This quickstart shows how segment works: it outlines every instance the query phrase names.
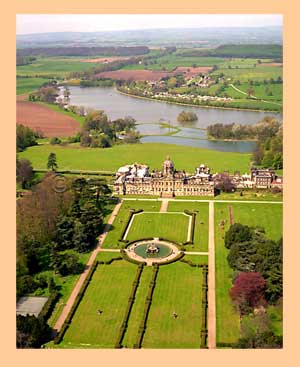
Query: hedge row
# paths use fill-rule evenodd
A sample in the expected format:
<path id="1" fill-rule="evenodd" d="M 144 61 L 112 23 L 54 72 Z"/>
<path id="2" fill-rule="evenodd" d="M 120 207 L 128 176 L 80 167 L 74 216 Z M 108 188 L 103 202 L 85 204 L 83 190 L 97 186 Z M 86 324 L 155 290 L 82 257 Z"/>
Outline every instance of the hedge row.
<path id="1" fill-rule="evenodd" d="M 47 301 L 44 305 L 38 317 L 42 319 L 43 318 L 46 322 L 54 310 L 54 308 L 56 303 L 60 297 L 60 293 L 55 290 L 54 290 L 52 291 L 51 291 L 50 295 Z"/>
<path id="2" fill-rule="evenodd" d="M 190 240 L 184 243 L 183 245 L 194 244 L 194 238 L 195 226 L 196 214 L 195 212 L 191 212 L 188 210 L 184 210 L 184 213 L 190 216 L 192 216 L 191 231 L 191 233 Z"/>
<path id="3" fill-rule="evenodd" d="M 158 263 L 153 262 L 152 264 L 155 265 L 165 265 L 170 264 L 177 261 L 182 259 L 184 257 L 185 253 L 183 252 L 179 252 L 177 256 L 169 260 L 162 261 Z"/>
<path id="4" fill-rule="evenodd" d="M 184 244 L 181 244 L 172 240 L 167 239 L 165 238 L 159 237 L 160 242 L 161 241 L 164 241 L 169 242 L 176 245 L 177 246 L 179 250 L 184 250 L 183 245 Z"/>
<path id="5" fill-rule="evenodd" d="M 184 259 L 179 260 L 182 262 L 189 265 L 189 266 L 194 267 L 204 268 L 207 267 L 207 264 L 203 263 L 198 264 L 191 262 L 193 261 L 187 260 L 183 258 Z"/>
<path id="6" fill-rule="evenodd" d="M 65 333 L 68 328 L 77 309 L 81 301 L 89 283 L 98 265 L 98 261 L 96 259 L 91 266 L 89 270 L 88 274 L 84 282 L 83 283 L 81 288 L 75 299 L 74 303 L 69 312 L 69 313 L 66 318 L 61 329 L 54 339 L 54 344 L 59 344 L 62 340 Z"/>
<path id="7" fill-rule="evenodd" d="M 233 343 L 217 342 L 216 345 L 217 347 L 230 348 L 234 348 L 235 346 L 235 344 Z"/>
<path id="8" fill-rule="evenodd" d="M 143 212 L 143 209 L 136 210 L 132 209 L 130 209 L 130 212 L 128 218 L 122 231 L 120 237 L 119 241 L 122 242 L 128 242 L 128 241 L 123 239 L 124 237 L 131 220 L 134 214 L 140 213 Z"/>
<path id="9" fill-rule="evenodd" d="M 201 343 L 200 347 L 203 348 L 207 348 L 207 336 L 208 332 L 207 327 L 207 314 L 208 300 L 207 296 L 208 290 L 208 284 L 207 280 L 208 274 L 208 265 L 204 264 L 203 268 L 203 272 L 202 293 L 202 317 L 201 338 Z"/>
<path id="10" fill-rule="evenodd" d="M 153 267 L 152 279 L 151 279 L 145 304 L 144 312 L 142 321 L 141 322 L 138 332 L 138 336 L 136 344 L 134 344 L 134 348 L 139 349 L 142 347 L 142 342 L 144 334 L 146 329 L 146 325 L 151 304 L 154 290 L 156 284 L 156 280 L 159 268 L 159 267 L 156 263 Z"/>
<path id="11" fill-rule="evenodd" d="M 109 265 L 114 261 L 123 260 L 123 257 L 122 256 L 118 256 L 118 257 L 110 259 L 106 261 L 100 260 L 102 261 L 98 261 L 99 266 L 101 264 L 105 265 Z"/>
<path id="12" fill-rule="evenodd" d="M 126 330 L 127 330 L 128 322 L 133 305 L 135 299 L 136 293 L 140 280 L 144 265 L 145 264 L 140 264 L 138 268 L 137 269 L 136 275 L 132 286 L 132 290 L 129 297 L 127 307 L 123 321 L 121 325 L 117 341 L 115 345 L 115 348 L 122 348 L 122 341 L 124 337 Z"/>
<path id="13" fill-rule="evenodd" d="M 124 249 L 121 249 L 120 251 L 123 259 L 134 264 L 139 265 L 141 264 L 146 265 L 146 262 L 142 262 L 129 257 Z"/>

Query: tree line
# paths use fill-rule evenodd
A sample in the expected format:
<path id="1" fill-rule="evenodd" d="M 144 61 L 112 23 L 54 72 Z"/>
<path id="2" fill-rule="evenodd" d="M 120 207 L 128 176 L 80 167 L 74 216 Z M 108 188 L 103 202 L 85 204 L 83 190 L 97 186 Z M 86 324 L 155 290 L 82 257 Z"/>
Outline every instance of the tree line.
<path id="1" fill-rule="evenodd" d="M 77 46 L 75 47 L 45 47 L 29 48 L 17 49 L 17 56 L 33 56 L 31 55 L 47 56 L 98 56 L 102 55 L 107 56 L 107 55 L 114 56 L 121 56 L 142 55 L 151 52 L 147 46 L 132 46 L 124 47 L 126 46 L 106 47 L 83 47 Z"/>
<path id="2" fill-rule="evenodd" d="M 54 291 L 59 292 L 60 287 L 56 283 L 55 278 L 83 272 L 84 265 L 78 255 L 89 251 L 96 245 L 98 235 L 103 231 L 103 219 L 107 212 L 108 195 L 110 195 L 110 190 L 104 181 L 98 178 L 92 179 L 77 178 L 73 179 L 65 178 L 65 190 L 56 190 L 56 172 L 48 172 L 39 184 L 35 185 L 29 194 L 17 200 L 17 298 L 35 293 L 42 294 L 48 294 Z M 51 338 L 51 329 L 42 317 L 28 316 L 17 316 L 17 348 L 38 348 Z"/>

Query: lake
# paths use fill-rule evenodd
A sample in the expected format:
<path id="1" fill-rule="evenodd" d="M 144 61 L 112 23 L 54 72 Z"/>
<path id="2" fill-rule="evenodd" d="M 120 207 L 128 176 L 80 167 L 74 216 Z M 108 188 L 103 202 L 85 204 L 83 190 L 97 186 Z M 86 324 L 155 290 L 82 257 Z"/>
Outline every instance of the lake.
<path id="1" fill-rule="evenodd" d="M 139 125 L 142 135 L 147 130 L 152 134 L 165 134 L 168 129 L 148 125 L 143 127 L 143 123 L 158 123 L 167 121 L 174 125 L 182 127 L 181 132 L 172 136 L 145 136 L 141 141 L 156 142 L 193 146 L 224 151 L 230 151 L 249 152 L 253 150 L 255 143 L 242 141 L 236 142 L 213 141 L 208 141 L 199 128 L 205 128 L 209 125 L 216 123 L 231 123 L 235 122 L 243 124 L 252 124 L 257 122 L 266 116 L 274 116 L 281 121 L 283 115 L 271 113 L 251 111 L 231 110 L 185 106 L 163 102 L 136 98 L 118 93 L 113 87 L 93 87 L 85 88 L 70 86 L 70 104 L 104 110 L 111 120 L 128 116 L 134 117 Z M 196 122 L 183 125 L 177 121 L 177 116 L 183 110 L 195 112 L 198 118 Z"/>

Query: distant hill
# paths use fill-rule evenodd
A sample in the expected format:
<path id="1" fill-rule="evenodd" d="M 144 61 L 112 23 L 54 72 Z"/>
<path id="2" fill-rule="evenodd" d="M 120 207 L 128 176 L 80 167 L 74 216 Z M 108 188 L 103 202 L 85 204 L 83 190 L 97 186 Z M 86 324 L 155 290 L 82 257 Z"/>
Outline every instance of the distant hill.
<path id="1" fill-rule="evenodd" d="M 237 57 L 260 58 L 266 58 L 282 60 L 283 53 L 283 49 L 282 45 L 272 44 L 240 44 L 236 45 L 232 44 L 222 45 L 214 49 L 208 50 L 195 49 L 187 50 L 181 53 L 182 56 L 203 56 L 226 57 Z"/>
<path id="2" fill-rule="evenodd" d="M 59 32 L 23 35 L 17 35 L 16 39 L 18 48 L 32 47 L 87 46 L 132 46 L 137 45 L 160 46 L 197 47 L 215 47 L 224 44 L 282 44 L 282 27 L 277 26 L 267 27 L 214 27 L 192 28 L 175 28 L 136 30 L 108 31 L 104 32 Z"/>

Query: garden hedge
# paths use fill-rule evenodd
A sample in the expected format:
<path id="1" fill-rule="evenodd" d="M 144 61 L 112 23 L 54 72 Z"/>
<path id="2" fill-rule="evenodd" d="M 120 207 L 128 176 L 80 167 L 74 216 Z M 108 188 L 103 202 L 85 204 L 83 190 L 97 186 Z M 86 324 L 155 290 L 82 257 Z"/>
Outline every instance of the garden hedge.
<path id="1" fill-rule="evenodd" d="M 159 268 L 159 267 L 156 263 L 153 267 L 153 271 L 151 281 L 149 286 L 148 293 L 146 299 L 143 317 L 139 328 L 137 340 L 138 341 L 134 344 L 134 348 L 136 348 L 140 349 L 142 346 L 142 342 L 144 334 L 146 330 L 146 325 L 151 304 L 157 276 Z"/>
<path id="2" fill-rule="evenodd" d="M 42 319 L 43 318 L 46 322 L 54 310 L 55 305 L 58 300 L 60 296 L 60 293 L 55 290 L 53 290 L 50 294 L 50 295 L 47 301 L 44 305 L 39 315 L 38 314 L 38 318 Z"/>
<path id="3" fill-rule="evenodd" d="M 135 298 L 136 293 L 140 280 L 144 265 L 145 264 L 140 264 L 137 270 L 135 278 L 133 282 L 131 293 L 128 300 L 128 304 L 125 313 L 123 321 L 120 328 L 118 337 L 117 341 L 115 345 L 115 348 L 122 348 L 122 341 L 124 337 L 128 324 L 128 322 L 133 305 Z"/>
<path id="4" fill-rule="evenodd" d="M 191 229 L 191 233 L 190 240 L 184 243 L 183 244 L 183 245 L 194 244 L 194 240 L 195 224 L 196 216 L 196 212 L 191 212 L 188 210 L 184 210 L 184 212 L 187 216 L 188 215 L 192 217 Z"/>
<path id="5" fill-rule="evenodd" d="M 208 333 L 207 326 L 207 317 L 208 297 L 207 299 L 208 287 L 207 277 L 208 275 L 208 266 L 207 264 L 203 264 L 203 272 L 202 293 L 202 316 L 201 337 L 201 343 L 200 347 L 203 348 L 207 348 L 207 337 Z"/>
<path id="6" fill-rule="evenodd" d="M 128 240 L 124 240 L 124 237 L 131 220 L 134 214 L 137 214 L 143 212 L 143 209 L 136 210 L 132 209 L 130 209 L 130 212 L 127 220 L 124 227 L 123 228 L 122 232 L 121 233 L 119 241 L 122 242 L 124 242 Z"/>

